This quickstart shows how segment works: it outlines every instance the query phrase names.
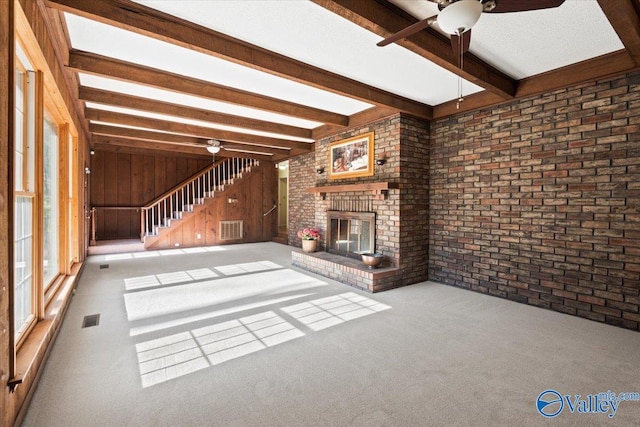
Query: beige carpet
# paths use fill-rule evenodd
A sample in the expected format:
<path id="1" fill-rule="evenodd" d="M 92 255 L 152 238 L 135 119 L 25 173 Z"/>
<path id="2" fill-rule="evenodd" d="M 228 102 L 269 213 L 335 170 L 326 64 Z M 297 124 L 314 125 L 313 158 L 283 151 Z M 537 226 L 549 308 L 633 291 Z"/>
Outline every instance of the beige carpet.
<path id="1" fill-rule="evenodd" d="M 273 242 L 194 250 L 186 249 L 90 257 L 23 426 L 390 426 L 639 425 L 640 401 L 621 401 L 612 420 L 602 413 L 578 413 L 580 399 L 603 392 L 640 392 L 640 334 L 585 320 L 429 282 L 373 295 L 290 267 L 290 248 Z M 538 395 L 549 388 L 568 396 L 558 416 L 547 421 L 535 408 Z M 99 326 L 81 328 L 84 316 L 100 313 Z M 558 401 L 544 408 L 548 414 L 561 407 Z M 542 397 L 551 402 L 553 393 Z"/>

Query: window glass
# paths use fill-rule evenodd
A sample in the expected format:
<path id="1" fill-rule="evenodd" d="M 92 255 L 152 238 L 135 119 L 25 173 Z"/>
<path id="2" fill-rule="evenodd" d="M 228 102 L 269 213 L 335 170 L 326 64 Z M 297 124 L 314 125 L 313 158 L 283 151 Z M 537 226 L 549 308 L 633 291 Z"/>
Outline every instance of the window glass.
<path id="1" fill-rule="evenodd" d="M 15 293 L 14 316 L 16 336 L 20 335 L 28 325 L 33 315 L 33 268 L 32 264 L 33 248 L 33 198 L 28 196 L 17 196 L 15 206 L 14 233 L 14 273 Z"/>
<path id="2" fill-rule="evenodd" d="M 68 215 L 67 219 L 68 223 L 67 231 L 68 231 L 67 239 L 68 253 L 68 260 L 69 265 L 74 261 L 76 250 L 76 242 L 74 230 L 75 229 L 74 206 L 74 192 L 76 163 L 74 154 L 75 150 L 75 141 L 72 135 L 68 135 L 68 142 L 68 204 L 67 209 Z"/>
<path id="3" fill-rule="evenodd" d="M 15 71 L 15 122 L 14 145 L 15 149 L 14 182 L 15 193 L 14 214 L 14 329 L 16 338 L 20 336 L 29 326 L 35 317 L 34 308 L 33 249 L 33 237 L 34 221 L 33 217 L 34 199 L 34 194 L 26 192 L 30 175 L 34 175 L 33 162 L 29 157 L 33 155 L 33 151 L 28 149 L 30 133 L 27 126 L 33 123 L 30 118 L 31 104 L 36 101 L 28 89 L 29 72 L 25 69 L 22 63 L 18 59 Z"/>
<path id="4" fill-rule="evenodd" d="M 25 139 L 25 125 L 26 121 L 25 94 L 26 72 L 22 68 L 17 68 L 15 74 L 15 127 L 14 131 L 15 141 L 15 161 L 14 188 L 17 190 L 23 190 L 25 186 L 24 183 L 24 163 L 25 159 L 24 154 L 26 142 Z"/>
<path id="5" fill-rule="evenodd" d="M 43 261 L 44 281 L 45 287 L 52 282 L 59 272 L 59 171 L 59 154 L 58 149 L 59 145 L 58 130 L 58 126 L 50 117 L 50 115 L 45 113 L 44 128 L 44 146 L 43 154 L 44 176 L 44 190 L 43 194 L 44 202 L 43 210 L 44 216 L 44 256 Z"/>

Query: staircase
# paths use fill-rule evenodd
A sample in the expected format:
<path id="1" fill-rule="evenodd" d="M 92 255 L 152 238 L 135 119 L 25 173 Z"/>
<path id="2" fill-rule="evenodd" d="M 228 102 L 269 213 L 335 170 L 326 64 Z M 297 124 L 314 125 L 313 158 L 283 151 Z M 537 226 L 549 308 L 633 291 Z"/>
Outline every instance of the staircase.
<path id="1" fill-rule="evenodd" d="M 146 248 L 166 230 L 170 229 L 172 222 L 180 221 L 186 215 L 194 212 L 197 207 L 205 204 L 206 200 L 215 197 L 252 170 L 251 169 L 259 166 L 259 161 L 254 159 L 232 158 L 225 158 L 214 163 L 179 185 L 171 189 L 142 208 L 140 220 L 141 232 L 141 239 Z"/>

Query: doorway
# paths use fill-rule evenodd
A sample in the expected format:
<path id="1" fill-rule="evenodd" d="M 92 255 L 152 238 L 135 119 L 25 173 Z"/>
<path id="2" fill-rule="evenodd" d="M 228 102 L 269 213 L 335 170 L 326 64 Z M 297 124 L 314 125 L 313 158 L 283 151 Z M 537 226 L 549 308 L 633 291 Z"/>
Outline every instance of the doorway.
<path id="1" fill-rule="evenodd" d="M 288 171 L 289 173 L 288 165 L 288 161 L 278 163 L 278 235 L 286 235 L 288 227 Z"/>

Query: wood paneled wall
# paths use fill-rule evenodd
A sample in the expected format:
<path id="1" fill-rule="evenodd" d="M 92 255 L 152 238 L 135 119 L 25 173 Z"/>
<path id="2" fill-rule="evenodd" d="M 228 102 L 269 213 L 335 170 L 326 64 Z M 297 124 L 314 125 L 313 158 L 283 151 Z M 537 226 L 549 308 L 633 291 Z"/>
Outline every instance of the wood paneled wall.
<path id="1" fill-rule="evenodd" d="M 90 195 L 92 207 L 141 207 L 210 164 L 211 158 L 196 159 L 153 153 L 147 155 L 106 151 L 96 151 L 91 160 L 91 172 L 90 176 L 91 188 Z M 96 209 L 96 240 L 106 240 L 140 238 L 140 212 L 135 210 L 108 210 Z"/>

